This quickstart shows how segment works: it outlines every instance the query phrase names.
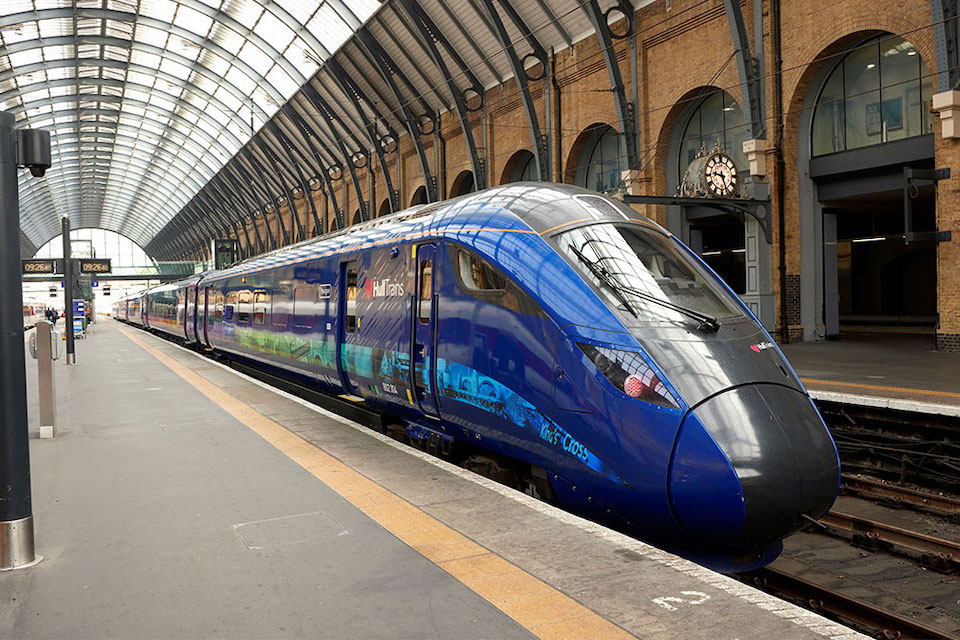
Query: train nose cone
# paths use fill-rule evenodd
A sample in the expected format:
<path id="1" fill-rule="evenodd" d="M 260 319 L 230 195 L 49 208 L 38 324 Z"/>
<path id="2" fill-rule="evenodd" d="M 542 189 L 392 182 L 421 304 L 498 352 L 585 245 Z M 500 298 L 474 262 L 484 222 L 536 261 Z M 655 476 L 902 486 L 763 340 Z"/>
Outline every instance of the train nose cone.
<path id="1" fill-rule="evenodd" d="M 675 449 L 670 478 L 670 497 L 676 516 L 691 533 L 742 545 L 762 544 L 787 536 L 807 522 L 806 517 L 818 518 L 830 508 L 837 494 L 840 470 L 837 450 L 819 414 L 808 396 L 789 388 L 770 384 L 756 384 L 729 390 L 707 400 L 690 413 L 682 424 Z"/>

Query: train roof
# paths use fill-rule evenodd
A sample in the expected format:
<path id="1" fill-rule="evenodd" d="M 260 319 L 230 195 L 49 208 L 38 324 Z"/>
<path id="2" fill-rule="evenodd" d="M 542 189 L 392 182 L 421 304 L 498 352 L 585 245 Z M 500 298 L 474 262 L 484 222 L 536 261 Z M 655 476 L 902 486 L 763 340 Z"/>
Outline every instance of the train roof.
<path id="1" fill-rule="evenodd" d="M 425 235 L 443 235 L 459 232 L 482 225 L 493 225 L 497 230 L 534 232 L 543 235 L 597 222 L 621 222 L 628 219 L 663 230 L 659 226 L 622 203 L 592 191 L 571 185 L 539 182 L 520 182 L 491 188 L 446 201 L 421 205 L 259 255 L 235 264 L 225 270 L 209 272 L 201 275 L 216 278 L 292 263 L 315 256 L 319 253 L 332 253 Z"/>

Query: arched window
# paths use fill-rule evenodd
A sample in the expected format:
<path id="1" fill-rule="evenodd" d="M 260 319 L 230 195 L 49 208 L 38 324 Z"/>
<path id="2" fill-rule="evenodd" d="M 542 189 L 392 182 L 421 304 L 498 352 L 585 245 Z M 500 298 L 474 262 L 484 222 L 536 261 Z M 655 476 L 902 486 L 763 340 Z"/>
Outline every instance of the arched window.
<path id="1" fill-rule="evenodd" d="M 606 127 L 605 131 L 598 137 L 589 155 L 586 169 L 584 187 L 601 192 L 614 190 L 621 182 L 621 159 L 619 155 L 619 148 L 618 133 L 610 127 Z"/>
<path id="2" fill-rule="evenodd" d="M 139 245 L 125 236 L 109 230 L 96 228 L 85 228 L 71 230 L 71 250 L 74 257 L 94 257 L 111 259 L 114 273 L 124 273 L 124 269 L 152 267 L 154 262 Z M 38 258 L 63 258 L 62 235 L 58 235 L 41 247 L 33 257 Z M 133 269 L 125 273 L 134 273 Z"/>
<path id="3" fill-rule="evenodd" d="M 743 114 L 740 106 L 735 99 L 726 92 L 718 89 L 709 89 L 707 97 L 703 98 L 689 119 L 683 135 L 679 160 L 679 175 L 682 179 L 689 165 L 703 146 L 710 152 L 718 142 L 725 152 L 731 156 L 742 174 L 750 168 L 742 149 L 746 134 Z"/>
<path id="4" fill-rule="evenodd" d="M 475 182 L 473 174 L 471 171 L 462 171 L 455 179 L 450 190 L 450 196 L 451 198 L 470 193 L 475 191 Z"/>
<path id="5" fill-rule="evenodd" d="M 501 182 L 503 184 L 528 181 L 539 181 L 539 175 L 536 169 L 536 161 L 533 153 L 527 150 L 520 150 L 509 160 L 505 169 L 503 178 Z"/>
<path id="6" fill-rule="evenodd" d="M 912 44 L 897 36 L 887 35 L 877 37 L 853 48 L 833 69 L 821 89 L 814 112 L 812 131 L 812 155 L 817 156 L 925 134 L 933 132 L 933 116 L 928 112 L 933 88 L 922 58 Z"/>
<path id="7" fill-rule="evenodd" d="M 377 216 L 382 217 L 390 214 L 391 209 L 390 208 L 390 202 L 389 198 L 382 200 L 380 207 L 379 207 Z"/>
<path id="8" fill-rule="evenodd" d="M 427 203 L 427 194 L 425 186 L 419 186 L 416 190 L 411 200 L 410 206 L 413 206 Z"/>

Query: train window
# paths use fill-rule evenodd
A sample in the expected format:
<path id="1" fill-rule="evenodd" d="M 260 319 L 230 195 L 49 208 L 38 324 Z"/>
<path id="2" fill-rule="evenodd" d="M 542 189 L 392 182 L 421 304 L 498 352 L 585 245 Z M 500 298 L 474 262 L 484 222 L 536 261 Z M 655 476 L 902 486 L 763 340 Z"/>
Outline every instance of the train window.
<path id="1" fill-rule="evenodd" d="M 233 322 L 237 301 L 237 292 L 231 292 L 226 295 L 226 303 L 224 307 L 224 313 L 223 318 L 225 322 Z"/>
<path id="2" fill-rule="evenodd" d="M 280 289 L 274 291 L 270 297 L 271 301 L 271 310 L 270 314 L 271 320 L 271 325 L 286 329 L 288 317 L 288 291 Z"/>
<path id="3" fill-rule="evenodd" d="M 476 291 L 506 291 L 506 280 L 504 276 L 497 272 L 484 260 L 465 251 L 459 251 L 458 259 L 459 276 L 465 288 Z"/>
<path id="4" fill-rule="evenodd" d="M 250 321 L 251 302 L 251 295 L 249 291 L 243 291 L 239 293 L 237 309 L 238 322 L 247 323 Z"/>
<path id="5" fill-rule="evenodd" d="M 314 286 L 301 286 L 294 289 L 294 323 L 296 327 L 311 329 L 314 325 L 316 294 L 316 290 Z"/>
<path id="6" fill-rule="evenodd" d="M 461 246 L 450 243 L 447 247 L 461 290 L 472 297 L 520 313 L 536 316 L 542 314 L 542 309 L 531 296 L 524 291 L 519 285 L 489 263 Z"/>
<path id="7" fill-rule="evenodd" d="M 676 241 L 662 232 L 637 225 L 600 223 L 563 232 L 556 240 L 562 253 L 588 283 L 592 283 L 603 299 L 639 322 L 687 321 L 685 310 L 718 318 L 726 318 L 743 315 L 742 307 L 724 288 L 720 281 L 687 255 Z"/>
<path id="8" fill-rule="evenodd" d="M 419 313 L 419 322 L 422 324 L 429 324 L 431 314 L 432 284 L 432 261 L 426 260 L 421 263 L 420 270 Z"/>
<path id="9" fill-rule="evenodd" d="M 253 303 L 253 324 L 265 324 L 267 294 L 263 291 L 254 292 Z"/>
<path id="10" fill-rule="evenodd" d="M 224 301 L 223 294 L 218 292 L 214 298 L 214 316 L 217 321 L 222 320 L 224 307 L 223 302 Z"/>
<path id="11" fill-rule="evenodd" d="M 346 271 L 346 281 L 345 285 L 346 301 L 345 324 L 345 330 L 349 333 L 355 332 L 358 328 L 357 315 L 357 284 L 358 276 L 356 267 L 349 267 Z"/>

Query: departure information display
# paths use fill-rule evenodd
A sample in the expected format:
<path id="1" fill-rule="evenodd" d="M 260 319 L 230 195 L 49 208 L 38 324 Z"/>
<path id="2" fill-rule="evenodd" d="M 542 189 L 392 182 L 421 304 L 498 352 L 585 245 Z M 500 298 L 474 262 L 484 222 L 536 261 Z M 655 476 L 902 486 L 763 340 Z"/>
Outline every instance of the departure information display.
<path id="1" fill-rule="evenodd" d="M 26 275 L 37 274 L 53 274 L 57 273 L 56 260 L 52 259 L 26 259 L 22 261 L 22 274 Z"/>
<path id="2" fill-rule="evenodd" d="M 87 274 L 95 274 L 110 273 L 111 269 L 111 259 L 80 259 L 80 273 Z"/>

